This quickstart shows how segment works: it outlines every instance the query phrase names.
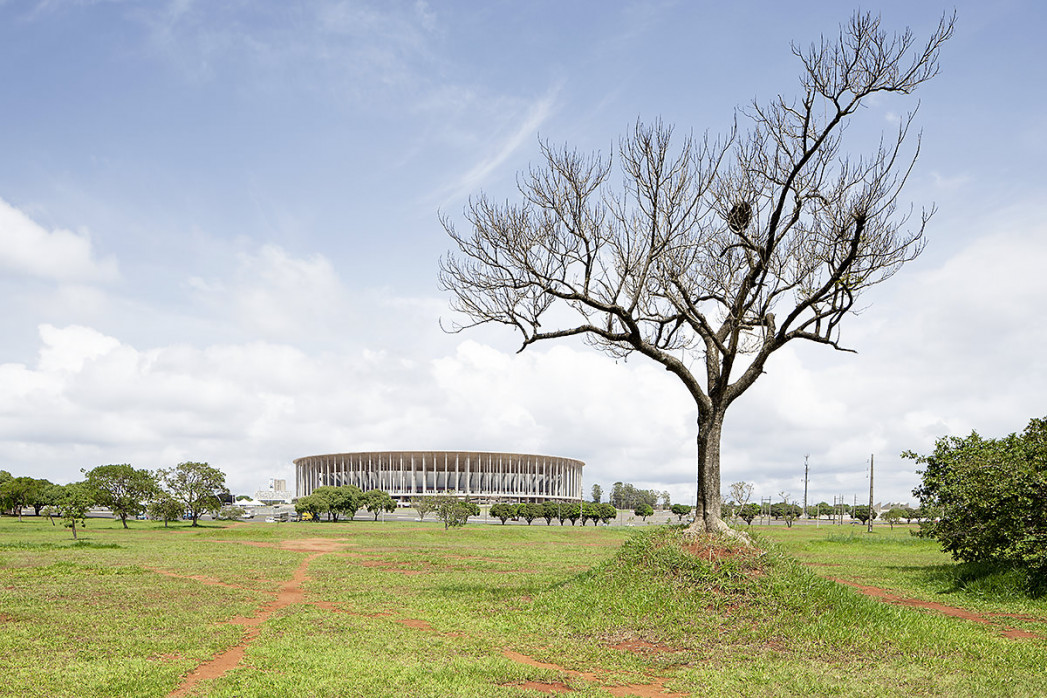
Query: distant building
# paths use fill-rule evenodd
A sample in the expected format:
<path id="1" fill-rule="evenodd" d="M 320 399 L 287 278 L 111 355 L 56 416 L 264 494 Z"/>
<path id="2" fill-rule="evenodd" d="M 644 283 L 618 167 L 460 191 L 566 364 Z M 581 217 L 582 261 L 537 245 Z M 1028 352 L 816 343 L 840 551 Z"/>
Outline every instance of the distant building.
<path id="1" fill-rule="evenodd" d="M 577 501 L 582 499 L 582 461 L 554 456 L 508 453 L 440 451 L 384 451 L 317 455 L 295 459 L 297 497 L 307 496 L 318 486 L 354 485 L 363 490 L 382 489 L 399 501 L 408 501 L 413 497 L 452 492 L 482 501 L 508 500 L 520 502 L 554 500 Z"/>
<path id="2" fill-rule="evenodd" d="M 264 503 L 268 505 L 284 503 L 290 503 L 292 500 L 292 494 L 287 488 L 287 483 L 285 479 L 270 479 L 268 489 L 257 490 L 254 494 L 254 499 Z"/>

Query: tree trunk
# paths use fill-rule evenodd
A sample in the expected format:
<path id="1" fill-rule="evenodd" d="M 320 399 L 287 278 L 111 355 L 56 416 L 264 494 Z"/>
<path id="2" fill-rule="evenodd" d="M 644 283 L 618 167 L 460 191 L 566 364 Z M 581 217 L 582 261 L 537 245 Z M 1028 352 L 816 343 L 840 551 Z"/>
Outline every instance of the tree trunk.
<path id="1" fill-rule="evenodd" d="M 121 519 L 123 526 L 124 529 L 127 529 L 128 527 L 126 519 L 126 515 L 121 515 Z"/>
<path id="2" fill-rule="evenodd" d="M 731 530 L 722 517 L 720 490 L 720 445 L 724 412 L 723 408 L 715 407 L 705 415 L 699 417 L 697 443 L 698 456 L 697 463 L 697 497 L 694 522 L 691 527 L 693 531 L 713 533 L 722 533 Z"/>

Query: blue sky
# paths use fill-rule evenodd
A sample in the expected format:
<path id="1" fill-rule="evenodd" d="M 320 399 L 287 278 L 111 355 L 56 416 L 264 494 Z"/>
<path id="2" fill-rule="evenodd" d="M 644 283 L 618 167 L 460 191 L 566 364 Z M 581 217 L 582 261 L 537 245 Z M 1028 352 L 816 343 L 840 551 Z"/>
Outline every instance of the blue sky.
<path id="1" fill-rule="evenodd" d="M 662 118 L 684 131 L 721 133 L 750 100 L 795 94 L 798 65 L 789 48 L 834 33 L 851 11 L 837 2 L 784 3 L 614 2 L 169 2 L 0 2 L 0 286 L 6 300 L 0 354 L 0 468 L 66 482 L 95 465 L 120 461 L 152 469 L 200 459 L 224 469 L 234 490 L 251 491 L 271 477 L 292 477 L 291 458 L 312 453 L 390 448 L 461 448 L 555 453 L 586 460 L 586 485 L 620 480 L 671 491 L 678 502 L 694 497 L 694 412 L 684 393 L 664 372 L 637 359 L 621 365 L 573 343 L 541 346 L 516 355 L 517 337 L 497 327 L 449 337 L 438 326 L 451 317 L 436 283 L 437 260 L 449 247 L 437 214 L 458 217 L 470 193 L 512 197 L 516 173 L 538 160 L 538 138 L 608 152 L 636 119 Z M 768 375 L 727 414 L 722 479 L 756 482 L 757 496 L 800 495 L 803 456 L 810 453 L 813 497 L 864 495 L 867 455 L 875 452 L 882 500 L 908 500 L 917 479 L 901 450 L 927 451 L 946 433 L 1005 434 L 1042 415 L 1045 276 L 1039 262 L 1047 251 L 1043 176 L 1047 8 L 1029 1 L 957 4 L 957 32 L 942 54 L 942 73 L 913 99 L 880 99 L 864 112 L 854 130 L 856 153 L 918 102 L 923 151 L 903 198 L 937 209 L 924 255 L 868 297 L 868 308 L 844 329 L 856 357 L 817 347 L 791 347 L 770 363 Z M 926 36 L 952 3 L 883 2 L 866 5 L 888 26 Z"/>

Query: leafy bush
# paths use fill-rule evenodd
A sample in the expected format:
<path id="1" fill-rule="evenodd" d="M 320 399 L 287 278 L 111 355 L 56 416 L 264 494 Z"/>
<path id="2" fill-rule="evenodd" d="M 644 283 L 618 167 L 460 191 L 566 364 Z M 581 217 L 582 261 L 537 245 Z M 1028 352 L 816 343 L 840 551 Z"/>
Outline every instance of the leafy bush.
<path id="1" fill-rule="evenodd" d="M 466 499 L 460 499 L 451 492 L 433 497 L 436 507 L 435 511 L 439 519 L 443 521 L 446 529 L 464 526 L 467 522 L 470 516 L 476 516 L 480 514 L 480 509 L 478 505 Z"/>
<path id="2" fill-rule="evenodd" d="M 760 516 L 760 506 L 754 503 L 750 503 L 740 507 L 736 515 L 743 520 L 749 525 L 751 525 L 753 520 L 759 516 Z"/>
<path id="3" fill-rule="evenodd" d="M 246 513 L 246 509 L 240 506 L 226 505 L 221 508 L 217 514 L 217 518 L 220 520 L 238 520 Z"/>
<path id="4" fill-rule="evenodd" d="M 683 517 L 691 513 L 692 507 L 688 505 L 680 504 L 675 504 L 671 506 L 670 511 L 674 514 L 678 516 L 678 521 L 682 521 Z"/>
<path id="5" fill-rule="evenodd" d="M 914 490 L 924 509 L 936 511 L 936 518 L 922 522 L 919 535 L 936 539 L 955 559 L 970 562 L 1007 563 L 1026 570 L 1031 590 L 1038 593 L 1047 592 L 1047 419 L 1033 419 L 1021 435 L 1013 434 L 1001 439 L 984 439 L 974 432 L 966 438 L 945 437 L 938 440 L 933 454 L 926 457 L 908 451 L 902 455 L 924 465 L 921 486 Z"/>
<path id="6" fill-rule="evenodd" d="M 859 505 L 852 508 L 851 517 L 858 520 L 863 524 L 865 524 L 869 521 L 870 517 L 874 520 L 877 518 L 877 513 L 875 509 L 871 509 L 866 505 Z"/>
<path id="7" fill-rule="evenodd" d="M 489 513 L 490 516 L 500 519 L 503 525 L 510 519 L 514 518 L 517 513 L 517 509 L 516 505 L 504 503 L 496 503 L 490 506 Z"/>

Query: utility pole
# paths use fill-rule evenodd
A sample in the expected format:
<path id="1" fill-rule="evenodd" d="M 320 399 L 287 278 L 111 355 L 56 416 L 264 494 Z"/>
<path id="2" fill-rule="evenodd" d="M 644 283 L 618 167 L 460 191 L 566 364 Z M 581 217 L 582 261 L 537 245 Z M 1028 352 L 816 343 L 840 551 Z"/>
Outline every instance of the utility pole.
<path id="1" fill-rule="evenodd" d="M 874 466 L 874 454 L 871 454 L 870 459 L 870 468 L 869 475 L 870 485 L 869 489 L 868 524 L 867 532 L 871 533 L 873 528 L 873 502 L 874 492 L 873 488 Z"/>
<path id="2" fill-rule="evenodd" d="M 809 468 L 808 464 L 809 454 L 805 455 L 805 471 L 804 488 L 803 511 L 803 518 L 805 519 L 809 518 L 808 513 L 808 484 Z"/>

